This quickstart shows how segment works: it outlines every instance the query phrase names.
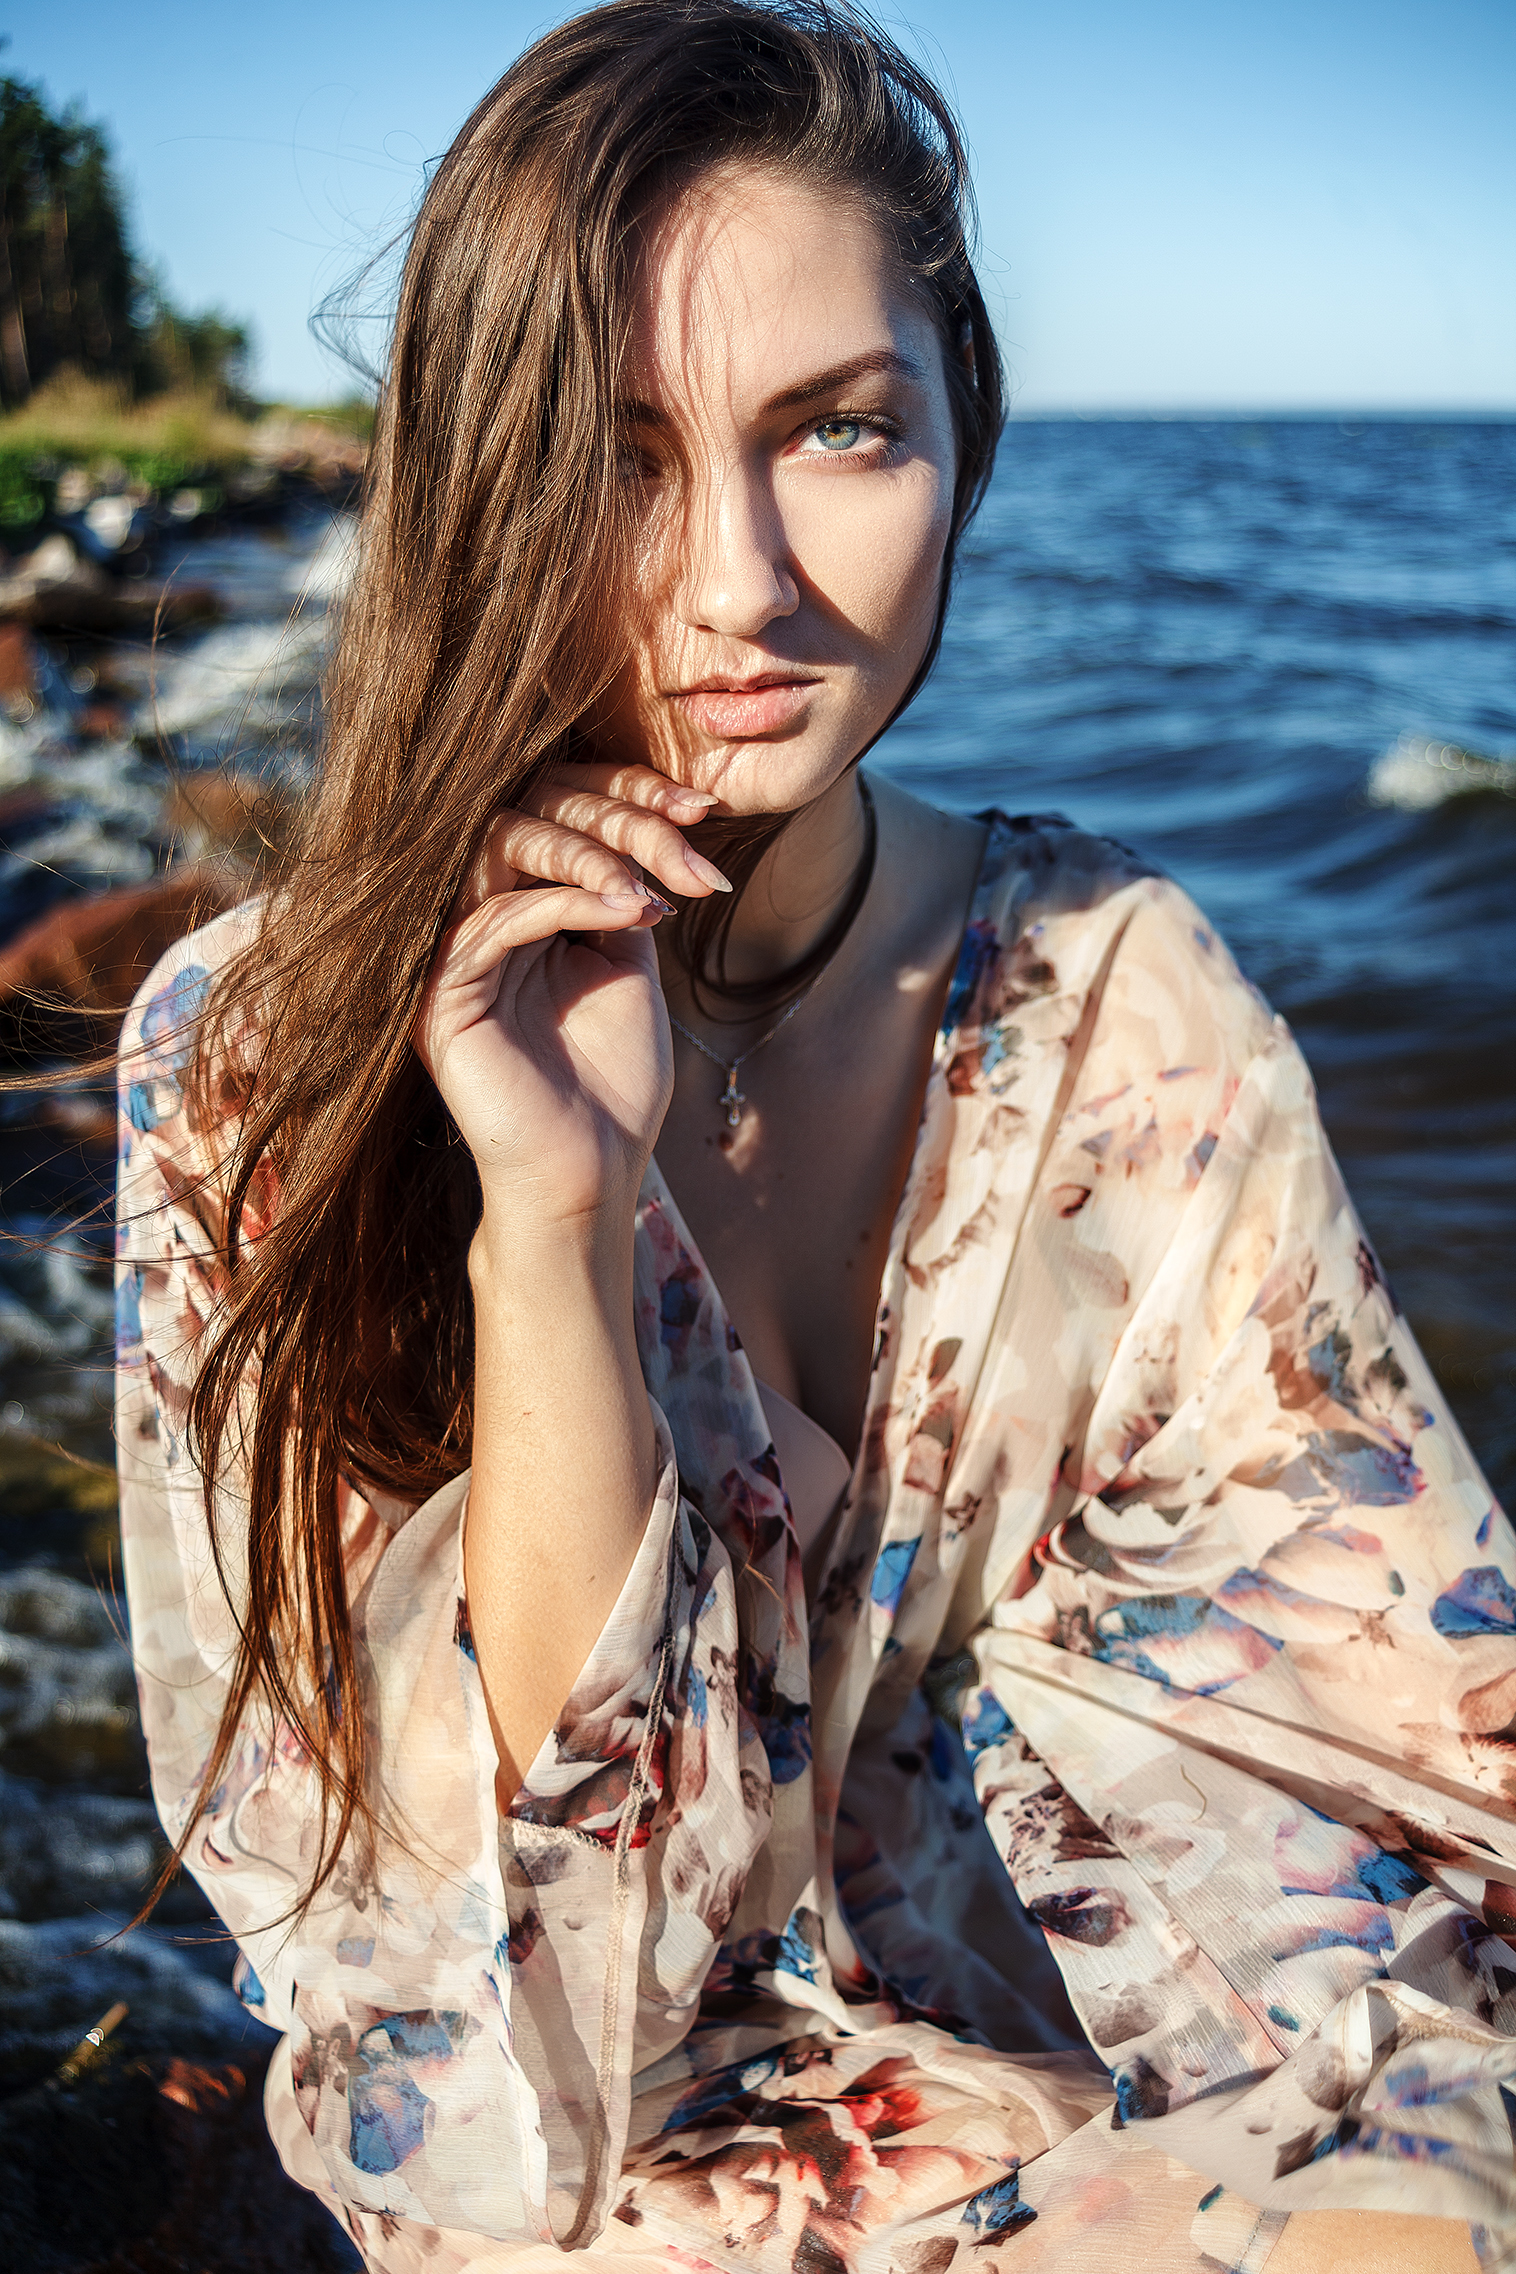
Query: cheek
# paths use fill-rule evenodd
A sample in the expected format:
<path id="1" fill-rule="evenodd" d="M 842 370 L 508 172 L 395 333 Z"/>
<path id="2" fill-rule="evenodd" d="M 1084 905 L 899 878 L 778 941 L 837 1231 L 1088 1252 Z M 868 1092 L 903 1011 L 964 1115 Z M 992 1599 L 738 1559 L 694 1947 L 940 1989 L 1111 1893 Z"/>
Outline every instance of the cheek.
<path id="1" fill-rule="evenodd" d="M 846 475 L 814 477 L 819 496 L 802 498 L 786 518 L 794 556 L 813 589 L 835 614 L 870 644 L 890 647 L 917 627 L 929 628 L 937 607 L 942 561 L 951 522 L 952 490 L 935 465 L 916 461 L 883 481 Z"/>

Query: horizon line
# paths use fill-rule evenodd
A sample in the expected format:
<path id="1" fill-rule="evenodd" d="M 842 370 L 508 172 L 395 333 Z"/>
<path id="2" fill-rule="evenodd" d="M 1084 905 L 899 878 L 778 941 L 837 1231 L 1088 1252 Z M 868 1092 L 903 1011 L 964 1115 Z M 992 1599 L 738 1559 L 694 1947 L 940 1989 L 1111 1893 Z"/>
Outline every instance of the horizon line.
<path id="1" fill-rule="evenodd" d="M 1261 422 L 1293 420 L 1356 424 L 1424 421 L 1471 424 L 1516 422 L 1516 404 L 1469 405 L 1465 404 L 1360 405 L 1325 402 L 1318 404 L 1264 405 L 1212 404 L 1186 405 L 1058 404 L 1010 405 L 1007 422 L 1045 420 L 1089 422 Z"/>

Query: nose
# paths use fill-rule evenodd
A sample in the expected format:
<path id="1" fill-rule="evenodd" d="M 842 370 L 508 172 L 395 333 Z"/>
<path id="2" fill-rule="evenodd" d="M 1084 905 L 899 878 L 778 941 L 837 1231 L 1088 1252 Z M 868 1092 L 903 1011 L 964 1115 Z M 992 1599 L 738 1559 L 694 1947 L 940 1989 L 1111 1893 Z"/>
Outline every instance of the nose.
<path id="1" fill-rule="evenodd" d="M 755 637 L 770 621 L 791 615 L 799 605 L 799 586 L 790 566 L 784 528 L 771 488 L 755 472 L 733 465 L 710 473 L 691 502 L 685 533 L 685 563 L 678 596 L 678 613 L 687 627 L 735 637 Z"/>

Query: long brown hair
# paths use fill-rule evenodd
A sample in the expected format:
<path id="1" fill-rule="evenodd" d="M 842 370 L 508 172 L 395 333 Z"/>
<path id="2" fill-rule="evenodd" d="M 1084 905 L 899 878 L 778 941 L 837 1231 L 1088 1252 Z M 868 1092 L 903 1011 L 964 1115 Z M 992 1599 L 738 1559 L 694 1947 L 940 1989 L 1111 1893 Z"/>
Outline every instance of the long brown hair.
<path id="1" fill-rule="evenodd" d="M 373 447 L 357 567 L 326 689 L 326 767 L 301 834 L 275 877 L 258 937 L 221 974 L 198 1036 L 197 1112 L 225 1124 L 225 1291 L 189 1415 L 216 1544 L 216 1486 L 235 1470 L 247 1533 L 240 1654 L 193 1820 L 222 1775 L 240 1718 L 258 1700 L 292 1725 L 320 1777 L 324 1820 L 308 1903 L 353 1828 L 372 1829 L 362 1707 L 338 1533 L 340 1483 L 419 1501 L 470 1461 L 473 1334 L 465 1260 L 479 1205 L 471 1159 L 410 1045 L 420 998 L 448 913 L 492 820 L 540 770 L 582 749 L 583 722 L 625 656 L 631 538 L 612 415 L 631 319 L 634 224 L 652 203 L 726 161 L 776 165 L 865 200 L 939 321 L 959 440 L 954 541 L 984 492 L 1002 419 L 1000 357 L 968 256 L 966 156 L 949 109 L 925 75 L 866 18 L 824 0 L 615 0 L 550 32 L 512 66 L 471 115 L 430 181 L 411 239 Z M 721 976 L 719 917 L 680 919 L 686 965 Z M 272 1182 L 278 1207 L 254 1244 L 238 1229 Z"/>

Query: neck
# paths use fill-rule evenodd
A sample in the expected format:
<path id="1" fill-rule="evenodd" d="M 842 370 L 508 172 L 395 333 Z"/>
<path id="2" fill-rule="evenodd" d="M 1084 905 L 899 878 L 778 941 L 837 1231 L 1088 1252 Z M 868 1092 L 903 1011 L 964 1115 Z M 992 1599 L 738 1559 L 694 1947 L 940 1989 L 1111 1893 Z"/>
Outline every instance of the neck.
<path id="1" fill-rule="evenodd" d="M 769 979 L 791 968 L 824 936 L 854 882 L 867 840 L 867 822 L 855 767 L 787 826 L 765 854 L 737 902 L 727 942 L 726 969 L 729 977 L 738 984 Z M 673 953 L 666 949 L 663 957 L 665 986 L 676 999 L 688 1000 L 688 982 Z M 703 850 L 701 829 L 690 830 L 691 841 Z"/>

